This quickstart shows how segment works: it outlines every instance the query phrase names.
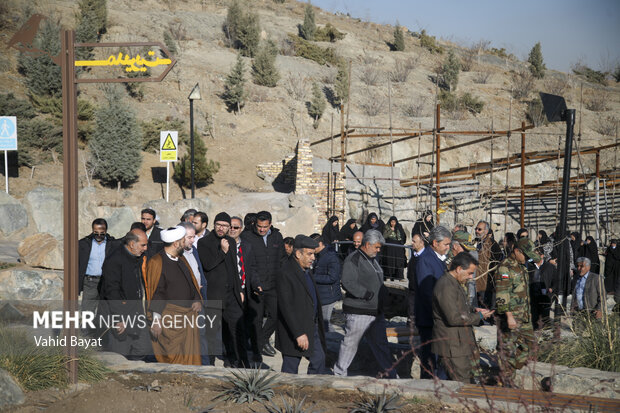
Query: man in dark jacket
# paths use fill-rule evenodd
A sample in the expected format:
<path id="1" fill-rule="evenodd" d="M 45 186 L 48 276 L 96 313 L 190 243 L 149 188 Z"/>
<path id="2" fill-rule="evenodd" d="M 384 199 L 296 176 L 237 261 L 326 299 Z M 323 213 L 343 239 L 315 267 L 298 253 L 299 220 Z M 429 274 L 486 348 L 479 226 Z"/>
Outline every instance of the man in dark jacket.
<path id="1" fill-rule="evenodd" d="M 231 218 L 227 213 L 221 212 L 214 218 L 214 230 L 199 240 L 197 247 L 207 283 L 207 293 L 206 314 L 209 319 L 223 319 L 224 323 L 228 321 L 234 323 L 238 315 L 236 310 L 242 305 L 245 298 L 242 290 L 237 267 L 237 260 L 235 250 L 235 241 L 228 234 L 230 228 Z M 209 352 L 212 356 L 210 362 L 213 366 L 215 359 L 214 355 L 221 355 L 221 330 L 218 325 L 215 336 L 211 334 L 207 337 Z M 229 342 L 230 336 L 224 335 L 226 349 L 234 349 L 234 343 Z"/>
<path id="2" fill-rule="evenodd" d="M 410 328 L 412 329 L 415 324 L 415 296 L 417 288 L 416 267 L 419 256 L 425 250 L 425 243 L 422 235 L 415 233 L 412 238 L 412 251 L 407 270 L 408 286 L 409 290 L 408 295 L 408 315 Z"/>
<path id="3" fill-rule="evenodd" d="M 145 317 L 145 309 L 143 303 L 145 297 L 145 288 L 141 266 L 141 258 L 147 249 L 147 238 L 145 233 L 138 229 L 134 229 L 125 235 L 125 240 L 123 245 L 113 251 L 105 261 L 103 267 L 100 291 L 101 300 L 99 310 L 103 316 Z M 137 322 L 132 325 L 126 325 L 122 322 L 119 322 L 105 334 L 107 348 L 111 351 L 119 353 L 130 359 L 141 359 L 153 353 L 147 325 Z"/>
<path id="4" fill-rule="evenodd" d="M 114 238 L 107 234 L 107 223 L 105 219 L 101 218 L 97 218 L 92 223 L 92 233 L 85 237 L 79 240 L 79 290 L 82 294 L 81 310 L 95 312 L 98 306 L 99 294 L 98 290 L 105 258 L 109 255 L 114 245 L 112 241 Z"/>
<path id="5" fill-rule="evenodd" d="M 146 254 L 147 258 L 150 258 L 163 249 L 164 245 L 161 239 L 161 228 L 155 225 L 156 221 L 156 212 L 152 209 L 146 208 L 141 211 L 141 222 L 145 225 L 146 229 L 146 233 L 148 240 L 148 246 Z"/>
<path id="6" fill-rule="evenodd" d="M 436 363 L 435 358 L 431 350 L 432 332 L 433 325 L 432 304 L 433 291 L 436 282 L 446 271 L 445 261 L 450 248 L 452 233 L 445 227 L 440 225 L 434 227 L 429 234 L 429 245 L 419 256 L 416 268 L 417 287 L 415 301 L 415 320 L 419 333 L 421 343 L 419 354 L 421 365 L 421 379 L 432 378 Z"/>
<path id="7" fill-rule="evenodd" d="M 277 286 L 278 312 L 276 335 L 276 348 L 281 351 L 283 357 L 282 372 L 296 374 L 302 357 L 308 358 L 310 362 L 308 369 L 308 374 L 326 374 L 325 361 L 325 342 L 321 309 L 321 303 L 317 292 L 317 288 L 310 269 L 314 260 L 314 251 L 318 244 L 307 236 L 299 235 L 295 238 L 294 251 L 292 255 L 283 265 Z"/>
<path id="8" fill-rule="evenodd" d="M 597 319 L 601 319 L 605 310 L 606 300 L 606 295 L 602 280 L 598 274 L 590 271 L 591 267 L 591 261 L 585 257 L 579 257 L 577 260 L 577 274 L 573 289 L 571 309 L 577 315 L 584 317 L 591 316 Z"/>
<path id="9" fill-rule="evenodd" d="M 256 265 L 255 279 L 252 286 L 253 290 L 248 303 L 250 312 L 255 315 L 253 322 L 254 328 L 253 334 L 257 335 L 262 354 L 268 356 L 275 356 L 275 350 L 269 343 L 270 336 L 274 333 L 277 319 L 277 301 L 276 292 L 277 276 L 286 256 L 282 235 L 279 231 L 271 225 L 272 217 L 270 213 L 266 211 L 257 212 L 255 227 L 253 231 L 246 231 L 242 233 L 242 239 L 251 245 L 254 253 Z M 267 317 L 263 326 L 263 316 Z"/>
<path id="10" fill-rule="evenodd" d="M 360 248 L 347 257 L 344 263 L 342 278 L 342 285 L 346 293 L 343 302 L 343 310 L 346 316 L 345 336 L 341 343 L 338 359 L 334 367 L 334 375 L 346 376 L 350 365 L 356 355 L 359 343 L 363 336 L 367 334 L 367 340 L 375 356 L 383 374 L 390 378 L 396 378 L 396 372 L 392 367 L 392 360 L 386 334 L 386 324 L 384 314 L 384 308 L 387 290 L 383 283 L 383 272 L 376 258 L 386 240 L 379 231 L 370 229 L 364 235 Z"/>
<path id="11" fill-rule="evenodd" d="M 432 350 L 438 357 L 438 363 L 446 373 L 449 379 L 469 383 L 474 377 L 476 368 L 479 363 L 479 356 L 473 326 L 478 325 L 481 320 L 492 315 L 493 311 L 480 308 L 472 309 L 465 294 L 464 285 L 467 280 L 471 279 L 476 270 L 477 262 L 468 252 L 461 252 L 454 257 L 451 263 L 450 268 L 437 282 L 434 289 L 432 308 L 434 321 Z"/>
<path id="12" fill-rule="evenodd" d="M 313 275 L 318 289 L 318 293 L 322 306 L 322 314 L 324 322 L 324 330 L 328 333 L 332 313 L 336 302 L 342 299 L 340 283 L 341 277 L 341 263 L 333 245 L 325 245 L 323 237 L 318 234 L 314 234 L 309 237 L 318 242 L 318 246 L 315 251 L 316 259 L 313 270 Z"/>

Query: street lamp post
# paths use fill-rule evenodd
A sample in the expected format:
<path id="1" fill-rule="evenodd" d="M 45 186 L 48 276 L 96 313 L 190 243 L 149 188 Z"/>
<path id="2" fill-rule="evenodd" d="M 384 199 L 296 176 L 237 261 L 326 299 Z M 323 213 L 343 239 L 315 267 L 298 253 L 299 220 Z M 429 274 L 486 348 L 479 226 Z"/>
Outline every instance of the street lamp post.
<path id="1" fill-rule="evenodd" d="M 199 84 L 197 83 L 192 90 L 188 98 L 190 103 L 190 143 L 191 179 L 191 199 L 195 198 L 195 177 L 194 154 L 194 135 L 193 112 L 193 100 L 201 100 Z"/>

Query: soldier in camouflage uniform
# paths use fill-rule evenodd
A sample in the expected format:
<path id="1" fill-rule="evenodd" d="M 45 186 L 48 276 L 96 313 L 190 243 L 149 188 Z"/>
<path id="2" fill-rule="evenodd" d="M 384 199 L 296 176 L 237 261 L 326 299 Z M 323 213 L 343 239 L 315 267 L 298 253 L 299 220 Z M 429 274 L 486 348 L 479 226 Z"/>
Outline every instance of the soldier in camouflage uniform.
<path id="1" fill-rule="evenodd" d="M 535 246 L 529 238 L 521 238 L 509 256 L 499 266 L 495 275 L 496 289 L 497 321 L 498 340 L 497 349 L 503 384 L 510 387 L 514 386 L 514 372 L 526 364 L 535 342 L 530 310 L 529 282 L 527 270 L 524 265 L 529 258 L 538 263 L 541 258 L 535 251 Z"/>

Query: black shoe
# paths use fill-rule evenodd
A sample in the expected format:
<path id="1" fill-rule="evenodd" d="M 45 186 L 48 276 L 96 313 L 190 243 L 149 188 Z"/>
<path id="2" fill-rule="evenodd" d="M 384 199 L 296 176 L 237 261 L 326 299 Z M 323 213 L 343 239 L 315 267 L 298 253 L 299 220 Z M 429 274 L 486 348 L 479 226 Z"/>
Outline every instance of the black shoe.
<path id="1" fill-rule="evenodd" d="M 268 343 L 266 344 L 265 344 L 262 350 L 262 354 L 266 356 L 271 357 L 275 356 L 276 352 L 276 350 Z"/>

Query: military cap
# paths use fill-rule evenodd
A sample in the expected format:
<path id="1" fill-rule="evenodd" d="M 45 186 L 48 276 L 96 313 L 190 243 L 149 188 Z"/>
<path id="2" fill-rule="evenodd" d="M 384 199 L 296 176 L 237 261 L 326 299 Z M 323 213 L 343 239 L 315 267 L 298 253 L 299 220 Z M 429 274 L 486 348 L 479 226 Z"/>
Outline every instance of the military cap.
<path id="1" fill-rule="evenodd" d="M 319 247 L 319 243 L 311 238 L 307 236 L 300 234 L 295 237 L 294 242 L 294 248 L 298 249 L 305 248 L 315 249 Z"/>
<path id="2" fill-rule="evenodd" d="M 535 245 L 529 238 L 525 237 L 518 240 L 517 247 L 520 250 L 528 257 L 535 261 L 535 262 L 539 262 L 542 258 L 535 250 Z"/>
<path id="3" fill-rule="evenodd" d="M 476 249 L 475 244 L 474 246 L 471 242 L 471 237 L 469 233 L 465 231 L 456 231 L 453 236 L 452 240 L 457 241 L 461 244 L 463 248 L 469 251 L 472 251 Z"/>

